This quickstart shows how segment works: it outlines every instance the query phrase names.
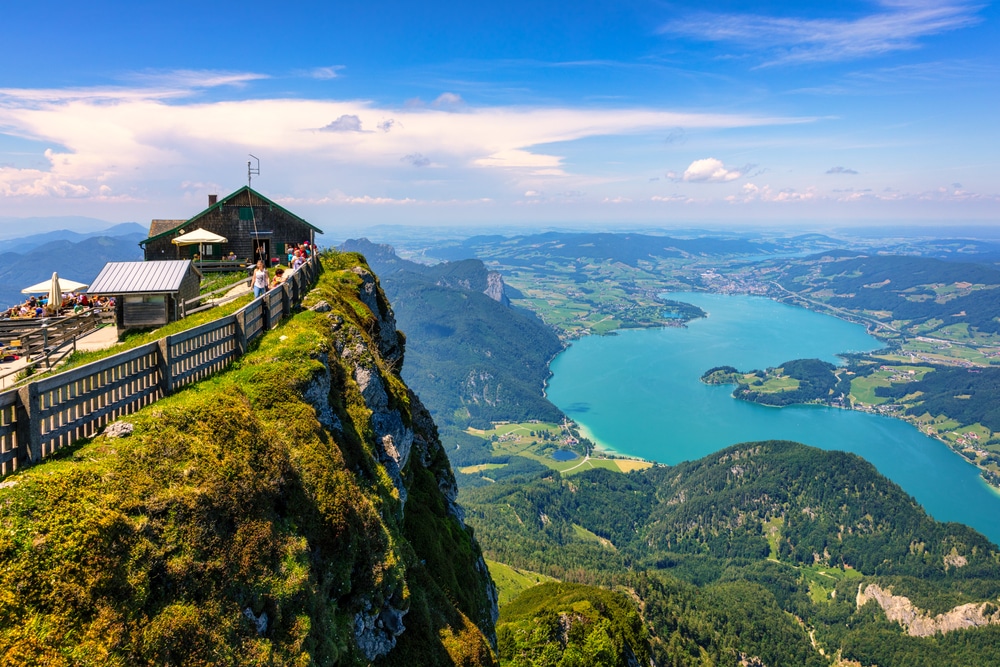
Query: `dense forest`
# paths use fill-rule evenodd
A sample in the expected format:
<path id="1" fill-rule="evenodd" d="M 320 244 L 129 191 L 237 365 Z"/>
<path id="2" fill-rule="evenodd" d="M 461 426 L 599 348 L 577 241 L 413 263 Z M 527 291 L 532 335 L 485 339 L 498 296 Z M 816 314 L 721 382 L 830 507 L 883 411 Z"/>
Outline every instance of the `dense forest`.
<path id="1" fill-rule="evenodd" d="M 986 538 L 966 526 L 934 522 L 913 499 L 856 455 L 818 450 L 794 443 L 772 441 L 737 445 L 697 461 L 625 474 L 594 470 L 565 479 L 551 470 L 461 492 L 468 519 L 489 558 L 570 581 L 630 590 L 652 627 L 648 650 L 667 665 L 737 664 L 742 657 L 754 656 L 768 665 L 820 665 L 838 651 L 864 664 L 895 665 L 1000 664 L 1000 629 L 967 630 L 929 638 L 909 637 L 873 603 L 858 609 L 854 602 L 861 581 L 877 582 L 934 614 L 967 602 L 996 601 L 1000 593 L 1000 552 Z M 810 648 L 809 638 L 794 617 L 811 627 L 827 658 Z M 522 617 L 515 643 L 524 652 L 528 634 Z"/>
<path id="2" fill-rule="evenodd" d="M 1000 402 L 996 401 L 1000 393 L 1000 368 L 971 369 L 951 367 L 936 367 L 933 372 L 925 374 L 921 380 L 910 383 L 875 388 L 876 396 L 897 400 L 920 391 L 919 397 L 906 412 L 912 415 L 920 415 L 926 413 L 933 415 L 946 415 L 962 424 L 981 424 L 995 432 L 1000 431 Z"/>
<path id="3" fill-rule="evenodd" d="M 457 431 L 468 426 L 487 428 L 492 421 L 536 419 L 559 422 L 563 414 L 543 396 L 543 385 L 549 374 L 548 361 L 563 348 L 555 332 L 531 313 L 486 295 L 488 271 L 480 260 L 465 260 L 426 266 L 398 258 L 390 246 L 372 244 L 365 240 L 345 242 L 343 248 L 363 252 L 380 276 L 381 285 L 392 304 L 397 323 L 407 337 L 407 354 L 402 376 L 428 406 L 452 452 Z"/>
<path id="4" fill-rule="evenodd" d="M 764 374 L 758 372 L 758 377 L 750 384 L 739 382 L 733 393 L 734 397 L 767 405 L 782 406 L 820 401 L 828 402 L 836 398 L 850 393 L 850 383 L 848 379 L 845 386 L 839 386 L 840 380 L 834 372 L 836 368 L 833 364 L 816 359 L 800 359 L 783 362 L 779 367 L 783 375 L 796 381 L 797 387 L 782 391 L 763 391 L 756 389 L 764 383 Z"/>

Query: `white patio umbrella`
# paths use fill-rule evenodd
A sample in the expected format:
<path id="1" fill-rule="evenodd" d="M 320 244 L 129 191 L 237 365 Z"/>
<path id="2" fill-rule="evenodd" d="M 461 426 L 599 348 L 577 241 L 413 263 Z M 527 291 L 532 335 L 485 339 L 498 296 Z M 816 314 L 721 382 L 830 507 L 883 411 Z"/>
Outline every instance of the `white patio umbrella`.
<path id="1" fill-rule="evenodd" d="M 79 291 L 88 287 L 90 285 L 63 278 L 59 278 L 55 271 L 51 279 L 36 284 L 21 290 L 22 294 L 48 293 L 52 291 L 53 286 L 57 283 L 60 293 L 67 292 Z"/>
<path id="2" fill-rule="evenodd" d="M 227 243 L 227 238 L 200 228 L 172 239 L 172 243 L 180 246 L 197 244 L 199 247 L 199 255 L 203 257 L 203 245 L 206 243 Z"/>

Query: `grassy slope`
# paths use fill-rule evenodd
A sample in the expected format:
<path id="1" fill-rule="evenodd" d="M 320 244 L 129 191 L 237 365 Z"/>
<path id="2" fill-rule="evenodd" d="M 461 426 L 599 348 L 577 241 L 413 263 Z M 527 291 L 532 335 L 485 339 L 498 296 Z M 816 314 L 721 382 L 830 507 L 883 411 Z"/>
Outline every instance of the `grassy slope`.
<path id="1" fill-rule="evenodd" d="M 399 497 L 376 454 L 367 408 L 346 364 L 331 353 L 334 408 L 344 427 L 342 432 L 323 429 L 301 391 L 326 371 L 319 357 L 332 348 L 332 334 L 327 316 L 305 311 L 288 320 L 229 370 L 159 402 L 128 418 L 136 427 L 132 437 L 113 441 L 100 437 L 55 460 L 17 474 L 0 491 L 0 656 L 2 664 L 103 665 L 185 664 L 195 665 L 348 664 L 363 662 L 352 640 L 355 612 L 391 606 L 409 611 L 398 647 L 385 659 L 427 664 L 493 664 L 484 635 L 469 618 L 480 620 L 485 584 L 475 565 L 479 547 L 446 511 L 437 481 L 448 465 L 439 445 L 425 452 L 426 469 L 416 450 L 403 474 L 411 497 L 405 521 L 398 521 Z M 374 317 L 356 296 L 360 278 L 349 270 L 363 260 L 357 255 L 326 257 L 326 271 L 308 303 L 324 297 L 353 332 L 370 332 Z M 393 401 L 408 411 L 416 409 L 398 378 L 382 367 Z M 243 610 L 269 615 L 268 631 L 259 636 Z"/>

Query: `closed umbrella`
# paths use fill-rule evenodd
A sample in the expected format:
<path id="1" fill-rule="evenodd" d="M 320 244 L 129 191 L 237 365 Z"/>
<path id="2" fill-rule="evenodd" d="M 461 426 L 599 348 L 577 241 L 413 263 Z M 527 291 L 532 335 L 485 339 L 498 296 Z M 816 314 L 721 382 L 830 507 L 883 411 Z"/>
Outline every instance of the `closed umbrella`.
<path id="1" fill-rule="evenodd" d="M 59 279 L 57 272 L 53 272 L 50 285 L 48 301 L 49 311 L 52 313 L 57 313 L 62 304 L 62 292 Z"/>

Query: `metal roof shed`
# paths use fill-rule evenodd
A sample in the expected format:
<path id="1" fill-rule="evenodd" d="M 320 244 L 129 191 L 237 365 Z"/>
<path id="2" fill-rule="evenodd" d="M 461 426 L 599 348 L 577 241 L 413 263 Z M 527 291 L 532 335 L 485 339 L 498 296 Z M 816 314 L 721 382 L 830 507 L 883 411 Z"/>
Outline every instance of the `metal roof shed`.
<path id="1" fill-rule="evenodd" d="M 108 262 L 91 284 L 88 293 L 115 296 L 116 321 L 120 329 L 153 327 L 162 325 L 185 316 L 184 302 L 199 296 L 201 274 L 189 259 L 163 261 L 133 262 Z"/>

